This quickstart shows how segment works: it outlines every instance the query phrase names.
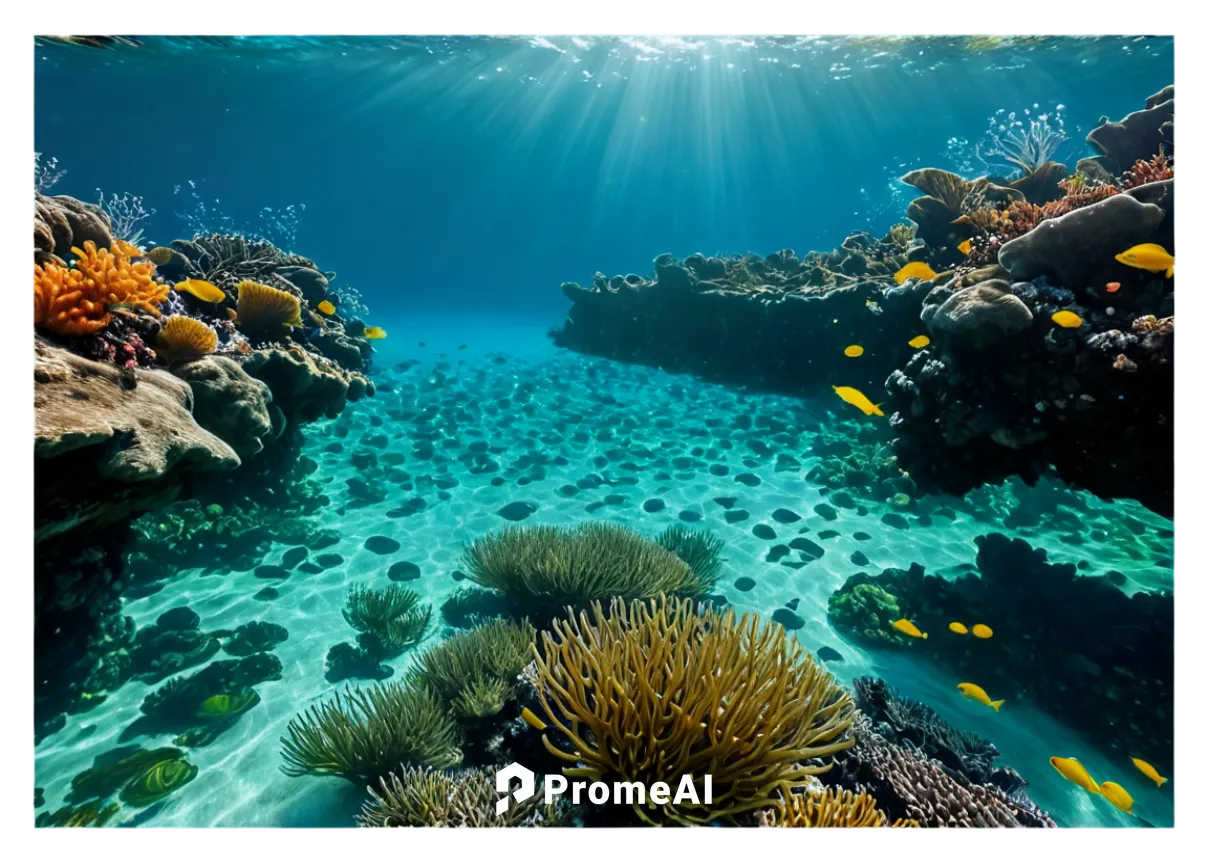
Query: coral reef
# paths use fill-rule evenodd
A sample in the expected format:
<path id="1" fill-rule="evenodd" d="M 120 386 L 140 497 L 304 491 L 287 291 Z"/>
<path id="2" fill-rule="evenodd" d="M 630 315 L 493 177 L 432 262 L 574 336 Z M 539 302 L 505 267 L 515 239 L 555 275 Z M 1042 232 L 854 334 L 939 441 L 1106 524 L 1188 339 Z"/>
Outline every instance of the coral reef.
<path id="1" fill-rule="evenodd" d="M 97 248 L 108 249 L 114 241 L 108 216 L 98 208 L 68 196 L 47 196 L 35 191 L 34 241 L 34 263 L 48 264 L 53 258 L 66 259 L 72 254 L 73 247 L 84 247 L 86 243 L 91 243 Z"/>
<path id="2" fill-rule="evenodd" d="M 978 537 L 977 571 L 952 580 L 926 575 L 921 565 L 883 571 L 878 577 L 862 573 L 852 576 L 829 598 L 829 621 L 840 633 L 869 647 L 917 652 L 971 681 L 995 680 L 997 693 L 1009 700 L 1027 699 L 1109 751 L 1124 755 L 1144 751 L 1169 764 L 1173 751 L 1173 719 L 1168 710 L 1173 694 L 1173 596 L 1143 592 L 1128 596 L 1104 577 L 1079 576 L 1074 565 L 1048 564 L 1044 551 L 996 533 Z M 990 641 L 938 637 L 950 620 L 989 622 L 996 636 Z M 934 635 L 924 642 L 897 636 L 890 623 L 903 616 Z M 980 782 L 1003 782 L 976 776 L 983 771 L 962 760 L 961 773 Z M 944 757 L 944 766 L 953 771 L 953 760 Z"/>
<path id="3" fill-rule="evenodd" d="M 891 825 L 884 812 L 878 809 L 876 801 L 865 791 L 856 793 L 828 788 L 824 792 L 794 793 L 790 795 L 776 807 L 762 812 L 757 816 L 760 827 L 825 828 L 915 827 L 919 824 L 912 820 L 898 820 Z"/>
<path id="4" fill-rule="evenodd" d="M 168 297 L 168 286 L 155 278 L 155 265 L 149 261 L 134 261 L 140 251 L 122 241 L 115 241 L 109 249 L 99 248 L 89 239 L 82 249 L 74 246 L 71 251 L 77 257 L 69 269 L 54 263 L 34 264 L 35 326 L 61 335 L 74 336 L 95 334 L 111 322 L 111 307 L 139 308 L 158 316 L 158 308 Z"/>
<path id="5" fill-rule="evenodd" d="M 542 633 L 537 663 L 541 705 L 551 730 L 542 738 L 550 752 L 577 767 L 562 772 L 594 779 L 652 783 L 669 777 L 713 775 L 713 803 L 631 804 L 634 815 L 648 823 L 701 824 L 762 810 L 826 767 L 801 765 L 804 760 L 823 759 L 850 745 L 851 699 L 777 624 L 762 624 L 757 617 L 710 610 L 698 612 L 694 601 L 660 596 L 652 601 L 612 602 L 607 613 L 595 602 L 591 613 L 554 622 L 552 632 Z M 555 730 L 567 740 L 564 746 L 549 741 Z M 606 689 L 615 695 L 603 701 L 597 695 Z M 657 748 L 637 743 L 659 741 Z"/>
<path id="6" fill-rule="evenodd" d="M 496 813 L 495 767 L 469 769 L 456 773 L 434 771 L 428 768 L 405 768 L 384 778 L 379 789 L 369 788 L 371 797 L 357 818 L 360 827 L 532 827 L 559 825 L 563 814 L 556 805 L 543 805 L 543 784 L 531 798 L 515 803 L 501 814 Z"/>

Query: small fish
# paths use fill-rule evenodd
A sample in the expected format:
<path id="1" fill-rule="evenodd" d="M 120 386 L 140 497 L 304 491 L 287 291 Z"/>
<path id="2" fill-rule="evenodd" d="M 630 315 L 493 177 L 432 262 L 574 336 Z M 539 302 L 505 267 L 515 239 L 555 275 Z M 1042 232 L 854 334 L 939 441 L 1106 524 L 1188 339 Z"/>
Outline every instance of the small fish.
<path id="1" fill-rule="evenodd" d="M 857 388 L 833 386 L 833 390 L 846 402 L 860 409 L 867 415 L 885 416 L 879 406 L 874 404 L 861 392 Z"/>
<path id="2" fill-rule="evenodd" d="M 966 682 L 958 684 L 958 690 L 967 698 L 993 708 L 997 713 L 1006 700 L 991 701 L 985 690 L 976 684 Z"/>
<path id="3" fill-rule="evenodd" d="M 867 300 L 865 304 L 868 309 L 874 314 L 878 315 L 882 314 L 883 311 L 879 305 L 875 301 L 871 300 Z"/>
<path id="4" fill-rule="evenodd" d="M 852 358 L 859 357 L 864 353 L 864 349 L 858 345 L 850 345 L 844 349 L 845 356 Z"/>
<path id="5" fill-rule="evenodd" d="M 1120 290 L 1121 285 L 1119 282 L 1110 282 L 1106 284 L 1106 293 L 1115 293 Z"/>
<path id="6" fill-rule="evenodd" d="M 903 618 L 891 623 L 894 628 L 914 638 L 920 638 L 924 640 L 928 638 L 928 634 L 921 632 L 913 623 Z"/>
<path id="7" fill-rule="evenodd" d="M 1167 778 L 1160 776 L 1156 769 L 1149 763 L 1136 757 L 1130 757 L 1136 768 L 1159 787 L 1167 782 Z"/>
<path id="8" fill-rule="evenodd" d="M 1093 794 L 1100 794 L 1100 787 L 1076 758 L 1071 757 L 1067 758 L 1053 756 L 1049 759 L 1050 764 L 1066 779 Z"/>
<path id="9" fill-rule="evenodd" d="M 228 307 L 226 311 L 228 318 L 233 321 L 237 320 L 237 313 L 236 309 Z"/>
<path id="10" fill-rule="evenodd" d="M 1100 784 L 1100 790 L 1103 797 L 1120 810 L 1131 815 L 1134 801 L 1132 797 L 1125 789 L 1115 782 L 1108 781 Z"/>
<path id="11" fill-rule="evenodd" d="M 920 349 L 927 347 L 931 341 L 927 335 L 919 335 L 910 340 L 907 344 L 913 348 Z"/>
<path id="12" fill-rule="evenodd" d="M 187 293 L 204 302 L 213 303 L 224 300 L 226 296 L 222 290 L 208 281 L 196 279 L 188 279 L 174 284 L 173 288 L 179 292 Z"/>
<path id="13" fill-rule="evenodd" d="M 949 630 L 954 633 L 964 635 L 969 632 L 967 627 L 961 623 L 953 621 L 949 625 Z"/>
<path id="14" fill-rule="evenodd" d="M 965 255 L 969 255 L 972 247 L 970 238 L 958 244 L 957 249 Z"/>
<path id="15" fill-rule="evenodd" d="M 365 328 L 363 334 L 366 339 L 373 340 L 377 340 L 386 338 L 387 334 L 385 330 L 380 327 L 372 326 Z"/>
<path id="16" fill-rule="evenodd" d="M 982 639 L 988 639 L 992 637 L 993 633 L 992 629 L 983 624 L 975 624 L 972 628 L 972 632 L 975 637 Z"/>
<path id="17" fill-rule="evenodd" d="M 894 274 L 895 281 L 900 284 L 910 278 L 918 278 L 924 281 L 932 279 L 937 275 L 935 271 L 925 263 L 921 262 L 910 262 Z"/>
<path id="18" fill-rule="evenodd" d="M 1076 313 L 1066 310 L 1062 310 L 1052 314 L 1051 319 L 1059 326 L 1065 328 L 1076 328 L 1082 326 L 1083 320 Z"/>
<path id="19" fill-rule="evenodd" d="M 166 265 L 176 254 L 174 250 L 168 247 L 159 246 L 152 249 L 144 256 L 158 266 Z"/>
<path id="20" fill-rule="evenodd" d="M 336 308 L 329 300 L 322 300 L 317 306 L 318 311 L 325 315 L 329 316 L 335 314 Z"/>
<path id="21" fill-rule="evenodd" d="M 1127 266 L 1145 270 L 1156 273 L 1164 271 L 1167 278 L 1173 277 L 1174 259 L 1161 245 L 1149 243 L 1137 245 L 1115 256 L 1115 260 Z"/>
<path id="22" fill-rule="evenodd" d="M 535 715 L 528 707 L 522 708 L 521 717 L 531 728 L 541 732 L 547 728 L 547 724 Z"/>

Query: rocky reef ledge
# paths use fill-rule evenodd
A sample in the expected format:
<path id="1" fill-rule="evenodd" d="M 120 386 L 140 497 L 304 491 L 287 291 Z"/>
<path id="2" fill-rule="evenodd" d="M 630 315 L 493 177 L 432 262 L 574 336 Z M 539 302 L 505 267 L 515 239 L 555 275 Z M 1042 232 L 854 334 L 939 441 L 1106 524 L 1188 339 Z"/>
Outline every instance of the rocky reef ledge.
<path id="1" fill-rule="evenodd" d="M 347 403 L 375 393 L 367 371 L 372 352 L 363 322 L 338 313 L 328 277 L 308 261 L 282 252 L 268 243 L 212 234 L 147 251 L 111 236 L 107 215 L 69 198 L 38 196 L 35 221 L 35 726 L 38 739 L 63 726 L 66 713 L 84 713 L 131 676 L 136 635 L 131 619 L 122 615 L 122 597 L 152 594 L 167 571 L 206 566 L 199 544 L 171 535 L 170 508 L 184 508 L 186 523 L 209 524 L 188 514 L 235 512 L 242 529 L 268 536 L 298 530 L 297 514 L 317 507 L 307 475 L 315 467 L 301 458 L 302 426 L 318 418 L 337 416 Z M 160 641 L 161 662 L 170 670 L 191 652 L 188 632 Z M 211 549 L 222 548 L 222 529 L 204 536 Z M 135 527 L 146 513 L 157 513 L 153 529 Z M 141 542 L 155 548 L 152 556 L 135 554 Z"/>
<path id="2" fill-rule="evenodd" d="M 901 178 L 922 193 L 885 237 L 851 234 L 837 250 L 798 257 L 792 250 L 740 257 L 658 256 L 652 277 L 596 275 L 590 286 L 564 282 L 561 289 L 573 304 L 563 325 L 550 332 L 556 344 L 577 351 L 694 374 L 710 380 L 764 390 L 834 399 L 835 411 L 854 411 L 834 397 L 832 386 L 857 388 L 888 415 L 893 454 L 921 491 L 958 494 L 1017 475 L 1030 484 L 1047 472 L 1104 498 L 1134 498 L 1161 515 L 1173 514 L 1174 248 L 1173 86 L 1119 122 L 1106 121 L 1086 136 L 1096 155 L 1081 159 L 1073 173 L 1057 161 L 1020 158 L 1018 177 L 985 176 L 970 180 L 940 169 L 920 169 Z M 1124 253 L 1143 244 L 1162 261 L 1123 261 Z M 1050 141 L 1052 132 L 1035 125 L 1019 134 Z"/>

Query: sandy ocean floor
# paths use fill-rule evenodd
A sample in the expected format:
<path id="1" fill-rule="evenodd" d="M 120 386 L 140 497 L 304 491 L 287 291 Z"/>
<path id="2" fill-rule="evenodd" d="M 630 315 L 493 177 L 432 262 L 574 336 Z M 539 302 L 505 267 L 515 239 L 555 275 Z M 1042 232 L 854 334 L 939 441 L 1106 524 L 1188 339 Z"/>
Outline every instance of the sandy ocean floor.
<path id="1" fill-rule="evenodd" d="M 1156 826 L 1173 823 L 1172 783 L 1156 790 L 1130 766 L 1118 766 L 1054 721 L 1021 702 L 997 714 L 960 696 L 952 680 L 902 655 L 871 655 L 841 640 L 826 624 L 827 598 L 850 574 L 921 562 L 932 574 L 975 561 L 974 537 L 994 530 L 1048 549 L 1051 562 L 1085 562 L 1084 574 L 1120 570 L 1130 577 L 1125 590 L 1172 587 L 1173 524 L 1130 502 L 1105 503 L 1082 495 L 1090 510 L 1016 531 L 1004 529 L 989 507 L 967 507 L 954 499 L 924 498 L 920 512 L 949 506 L 956 516 L 895 529 L 880 520 L 892 507 L 870 504 L 866 517 L 844 508 L 830 521 L 813 509 L 826 500 L 806 477 L 813 460 L 803 425 L 850 406 L 738 392 L 649 369 L 583 357 L 551 347 L 543 324 L 490 322 L 379 321 L 391 334 L 381 346 L 375 378 L 386 385 L 374 398 L 352 406 L 338 419 L 309 426 L 307 448 L 333 506 L 320 523 L 343 536 L 337 544 L 308 556 L 337 555 L 340 560 L 314 575 L 294 570 L 286 580 L 271 580 L 281 595 L 269 603 L 252 597 L 269 582 L 248 571 L 217 577 L 186 570 L 155 595 L 127 602 L 126 611 L 141 628 L 169 609 L 185 604 L 200 615 L 203 631 L 266 620 L 286 627 L 290 637 L 272 650 L 284 665 L 282 680 L 255 685 L 263 700 L 213 743 L 191 749 L 187 758 L 201 769 L 196 779 L 177 793 L 142 811 L 124 808 L 112 823 L 170 826 L 351 825 L 364 792 L 339 779 L 291 778 L 282 775 L 279 739 L 292 716 L 340 687 L 324 680 L 324 657 L 331 646 L 356 637 L 341 615 L 346 590 L 355 581 L 388 586 L 390 565 L 406 561 L 418 568 L 418 577 L 406 583 L 436 608 L 462 584 L 455 577 L 464 543 L 510 523 L 501 513 L 534 509 L 520 524 L 570 524 L 588 519 L 615 519 L 651 535 L 688 520 L 725 540 L 726 571 L 717 588 L 739 610 L 769 615 L 792 600 L 803 623 L 795 635 L 810 652 L 827 645 L 844 657 L 827 665 L 842 680 L 873 673 L 933 707 L 956 726 L 985 735 L 1030 783 L 1030 797 L 1064 826 L 1138 824 L 1103 801 L 1062 780 L 1046 762 L 1051 755 L 1076 755 L 1096 777 L 1121 780 L 1135 797 L 1137 814 Z M 76 716 L 36 748 L 36 775 L 50 810 L 60 807 L 73 777 L 104 752 L 123 745 L 170 746 L 172 735 L 121 738 L 153 686 L 132 680 L 89 714 Z M 350 458 L 363 451 L 401 454 L 415 489 L 384 481 L 386 501 L 362 506 L 350 497 L 346 481 L 359 476 Z M 825 554 L 798 570 L 767 560 L 770 549 L 800 536 L 820 545 Z M 377 534 L 399 541 L 398 551 L 376 555 L 364 542 Z M 978 495 L 980 501 L 1011 502 L 1010 488 Z M 415 446 L 433 433 L 431 459 L 415 458 Z M 441 639 L 447 628 L 436 611 L 428 642 Z M 800 467 L 776 471 L 779 454 L 792 455 Z M 415 654 L 412 650 L 392 662 L 396 678 Z M 262 563 L 278 563 L 287 547 L 278 547 Z M 786 523 L 772 515 L 782 509 L 800 517 Z M 739 576 L 755 581 L 748 591 L 734 587 Z M 734 420 L 754 416 L 750 429 L 735 428 Z M 856 551 L 870 559 L 862 568 L 851 562 Z M 474 470 L 488 460 L 499 467 L 493 472 Z M 417 496 L 424 508 L 401 506 Z M 1073 515 L 1083 527 L 1071 538 Z"/>

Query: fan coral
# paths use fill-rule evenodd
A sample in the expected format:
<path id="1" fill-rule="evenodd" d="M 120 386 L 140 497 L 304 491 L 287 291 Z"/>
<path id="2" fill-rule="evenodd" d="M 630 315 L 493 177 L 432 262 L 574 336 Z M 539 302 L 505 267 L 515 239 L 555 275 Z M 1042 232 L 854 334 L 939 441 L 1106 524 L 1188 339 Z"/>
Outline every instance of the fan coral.
<path id="1" fill-rule="evenodd" d="M 285 327 L 302 327 L 301 306 L 298 298 L 287 292 L 254 281 L 244 280 L 237 284 L 237 324 L 246 331 L 262 331 L 267 332 L 278 331 Z"/>
<path id="2" fill-rule="evenodd" d="M 1174 166 L 1162 150 L 1150 160 L 1137 160 L 1132 167 L 1123 173 L 1121 188 L 1129 189 L 1148 183 L 1172 179 L 1174 175 Z"/>
<path id="3" fill-rule="evenodd" d="M 364 690 L 352 688 L 317 706 L 313 706 L 290 722 L 282 741 L 285 764 L 282 769 L 288 776 L 317 775 L 335 775 L 363 784 L 373 782 L 405 763 L 419 763 L 442 769 L 453 767 L 461 762 L 457 729 L 432 692 L 426 689 L 390 682 Z"/>
<path id="4" fill-rule="evenodd" d="M 201 321 L 187 316 L 173 315 L 167 318 L 157 337 L 157 349 L 172 360 L 181 360 L 196 359 L 212 353 L 218 345 L 218 337 L 216 331 Z"/>
<path id="5" fill-rule="evenodd" d="M 510 827 L 552 825 L 560 821 L 560 810 L 554 805 L 538 806 L 544 797 L 540 789 L 527 800 L 516 802 L 500 814 L 496 812 L 495 767 L 477 768 L 454 774 L 423 768 L 405 768 L 382 779 L 380 791 L 369 788 L 371 797 L 356 820 L 359 827 Z"/>
<path id="6" fill-rule="evenodd" d="M 481 706 L 483 693 L 474 696 L 474 691 L 480 691 L 496 682 L 504 685 L 503 700 L 511 698 L 514 680 L 532 659 L 535 631 L 527 621 L 494 620 L 457 635 L 426 651 L 419 657 L 411 674 L 413 681 L 430 689 L 446 702 L 457 703 L 460 699 L 463 710 L 472 702 Z"/>
<path id="7" fill-rule="evenodd" d="M 540 701 L 548 721 L 569 741 L 570 753 L 542 737 L 550 753 L 577 766 L 563 770 L 565 775 L 650 783 L 668 778 L 713 776 L 713 803 L 630 803 L 637 816 L 646 823 L 702 824 L 766 808 L 827 766 L 799 764 L 809 759 L 821 760 L 851 745 L 848 735 L 853 708 L 849 696 L 777 624 L 763 625 L 757 617 L 713 610 L 698 612 L 695 601 L 661 596 L 648 602 L 612 600 L 607 615 L 597 601 L 591 614 L 554 622 L 551 632 L 542 633 L 537 662 Z"/>
<path id="8" fill-rule="evenodd" d="M 34 266 L 35 286 L 35 325 L 62 335 L 88 335 L 102 330 L 111 320 L 110 308 L 117 305 L 140 308 L 155 315 L 159 315 L 158 306 L 168 298 L 168 286 L 155 280 L 155 265 L 148 261 L 131 261 L 141 254 L 138 249 L 121 241 L 115 241 L 109 249 L 98 249 L 92 241 L 85 241 L 85 248 L 72 247 L 77 258 L 70 270 L 55 263 Z"/>
<path id="9" fill-rule="evenodd" d="M 712 584 L 697 577 L 690 566 L 665 547 L 625 527 L 609 523 L 590 523 L 567 528 L 549 526 L 511 527 L 477 540 L 465 552 L 465 567 L 472 581 L 505 595 L 513 609 L 538 610 L 545 618 L 559 614 L 567 606 L 584 606 L 593 601 L 616 597 L 626 600 L 651 597 L 661 593 L 696 595 L 707 593 Z"/>
<path id="10" fill-rule="evenodd" d="M 792 794 L 776 808 L 761 812 L 758 817 L 759 824 L 764 827 L 802 827 L 847 828 L 888 827 L 890 823 L 884 812 L 878 809 L 876 800 L 864 790 L 856 793 L 828 788 L 822 793 Z M 896 820 L 891 827 L 919 827 L 916 820 Z"/>

